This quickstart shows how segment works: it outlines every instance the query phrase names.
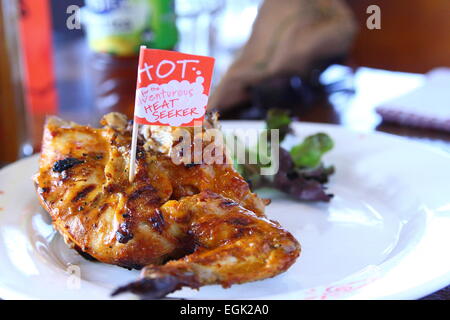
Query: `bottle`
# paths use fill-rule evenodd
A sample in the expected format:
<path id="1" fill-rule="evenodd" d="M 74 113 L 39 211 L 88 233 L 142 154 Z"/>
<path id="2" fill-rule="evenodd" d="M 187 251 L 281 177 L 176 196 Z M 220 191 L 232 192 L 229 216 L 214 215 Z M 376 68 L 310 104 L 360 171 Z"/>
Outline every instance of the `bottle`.
<path id="1" fill-rule="evenodd" d="M 139 47 L 144 44 L 149 48 L 171 50 L 177 45 L 178 37 L 173 0 L 86 0 L 82 13 L 82 17 L 87 33 L 88 43 L 92 53 L 90 64 L 93 72 L 93 81 L 96 113 L 99 118 L 104 114 L 113 111 L 121 112 L 131 118 L 133 114 L 137 75 Z"/>

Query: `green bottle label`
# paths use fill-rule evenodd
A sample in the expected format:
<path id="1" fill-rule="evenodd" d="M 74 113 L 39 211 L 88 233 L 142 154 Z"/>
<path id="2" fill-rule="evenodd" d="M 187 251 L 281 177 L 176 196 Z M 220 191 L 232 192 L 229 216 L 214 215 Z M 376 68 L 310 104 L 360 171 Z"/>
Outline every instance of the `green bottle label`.
<path id="1" fill-rule="evenodd" d="M 86 0 L 86 5 L 83 9 L 82 14 L 82 20 L 86 28 L 89 45 L 93 51 L 109 53 L 120 56 L 129 56 L 138 55 L 140 45 L 145 45 L 150 48 L 163 49 L 168 50 L 173 49 L 178 40 L 178 34 L 175 19 L 174 4 L 173 0 Z"/>

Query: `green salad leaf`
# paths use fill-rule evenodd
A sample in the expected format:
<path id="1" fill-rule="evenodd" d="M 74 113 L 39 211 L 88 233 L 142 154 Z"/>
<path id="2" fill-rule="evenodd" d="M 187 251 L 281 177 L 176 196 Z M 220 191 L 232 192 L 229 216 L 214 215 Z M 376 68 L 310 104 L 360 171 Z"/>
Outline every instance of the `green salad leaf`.
<path id="1" fill-rule="evenodd" d="M 284 140 L 285 136 L 290 132 L 290 125 L 292 121 L 288 111 L 279 109 L 270 109 L 267 113 L 266 123 L 266 127 L 268 130 L 275 129 L 279 129 L 279 134 L 280 142 Z"/>
<path id="2" fill-rule="evenodd" d="M 305 201 L 322 201 L 329 202 L 333 195 L 327 193 L 324 184 L 328 182 L 328 177 L 334 173 L 334 167 L 330 166 L 326 167 L 322 162 L 322 156 L 333 148 L 334 144 L 333 140 L 326 133 L 319 133 L 306 137 L 304 141 L 287 151 L 280 146 L 279 159 L 279 171 L 272 176 L 260 175 L 261 168 L 269 166 L 272 159 L 267 157 L 268 153 L 262 153 L 259 151 L 270 150 L 272 142 L 261 134 L 256 145 L 245 149 L 245 155 L 247 160 L 251 158 L 257 159 L 256 164 L 245 163 L 241 164 L 234 159 L 234 165 L 236 169 L 248 182 L 253 190 L 262 187 L 267 187 L 277 189 L 286 193 L 297 199 Z M 292 119 L 286 110 L 273 109 L 268 111 L 266 122 L 266 130 L 279 129 L 280 144 L 287 135 L 292 132 L 291 127 Z M 239 137 L 234 137 L 236 143 L 240 143 Z"/>
<path id="3" fill-rule="evenodd" d="M 290 151 L 291 156 L 294 163 L 296 167 L 303 168 L 301 167 L 313 168 L 317 167 L 321 163 L 321 159 L 324 154 L 332 149 L 334 145 L 333 141 L 327 134 L 323 133 L 319 133 L 309 136 L 301 143 L 293 147 Z"/>

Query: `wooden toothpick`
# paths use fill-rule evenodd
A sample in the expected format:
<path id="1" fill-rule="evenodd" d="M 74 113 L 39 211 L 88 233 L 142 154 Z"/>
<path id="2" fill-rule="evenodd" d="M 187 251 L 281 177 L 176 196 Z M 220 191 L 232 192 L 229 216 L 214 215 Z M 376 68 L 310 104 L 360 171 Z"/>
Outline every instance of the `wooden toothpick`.
<path id="1" fill-rule="evenodd" d="M 134 119 L 133 124 L 132 137 L 132 141 L 130 153 L 129 175 L 129 181 L 133 183 L 135 175 L 136 167 L 136 159 L 137 143 L 139 124 Z"/>
<path id="2" fill-rule="evenodd" d="M 136 171 L 136 160 L 137 142 L 139 126 L 138 122 L 134 118 L 133 120 L 132 141 L 132 143 L 130 153 L 129 174 L 129 182 L 133 182 L 135 177 Z M 140 55 L 138 67 L 138 85 L 140 81 L 140 70 L 141 66 L 142 58 L 141 54 L 142 50 L 140 50 Z M 135 113 L 136 111 L 137 99 L 137 95 L 136 93 L 135 106 Z M 144 50 L 147 46 L 143 45 L 139 48 Z"/>

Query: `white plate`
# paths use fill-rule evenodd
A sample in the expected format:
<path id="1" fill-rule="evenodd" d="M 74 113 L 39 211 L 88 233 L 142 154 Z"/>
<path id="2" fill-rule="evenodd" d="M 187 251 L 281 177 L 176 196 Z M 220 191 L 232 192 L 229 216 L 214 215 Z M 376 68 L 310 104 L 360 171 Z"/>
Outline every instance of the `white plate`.
<path id="1" fill-rule="evenodd" d="M 450 284 L 450 155 L 430 147 L 386 134 L 365 134 L 353 132 L 331 125 L 302 123 L 294 125 L 299 137 L 320 131 L 328 133 L 335 141 L 335 148 L 325 158 L 326 164 L 334 164 L 337 169 L 329 184 L 329 191 L 336 195 L 329 204 L 311 204 L 294 201 L 283 195 L 262 190 L 265 196 L 269 193 L 273 201 L 266 211 L 269 217 L 278 221 L 298 238 L 303 248 L 301 257 L 287 272 L 274 278 L 224 289 L 219 286 L 202 287 L 199 291 L 184 289 L 170 296 L 200 299 L 410 299 L 419 298 Z M 85 260 L 63 243 L 61 236 L 53 231 L 47 215 L 39 206 L 30 176 L 37 171 L 37 156 L 10 165 L 0 172 L 0 239 L 0 297 L 5 299 L 18 298 L 47 299 L 108 299 L 112 289 L 136 278 L 139 272 Z M 224 122 L 224 128 L 261 128 L 262 122 Z M 292 138 L 285 142 L 291 145 L 301 138 Z M 119 298 L 134 298 L 131 294 Z M 82 281 L 76 281 L 78 272 Z"/>

